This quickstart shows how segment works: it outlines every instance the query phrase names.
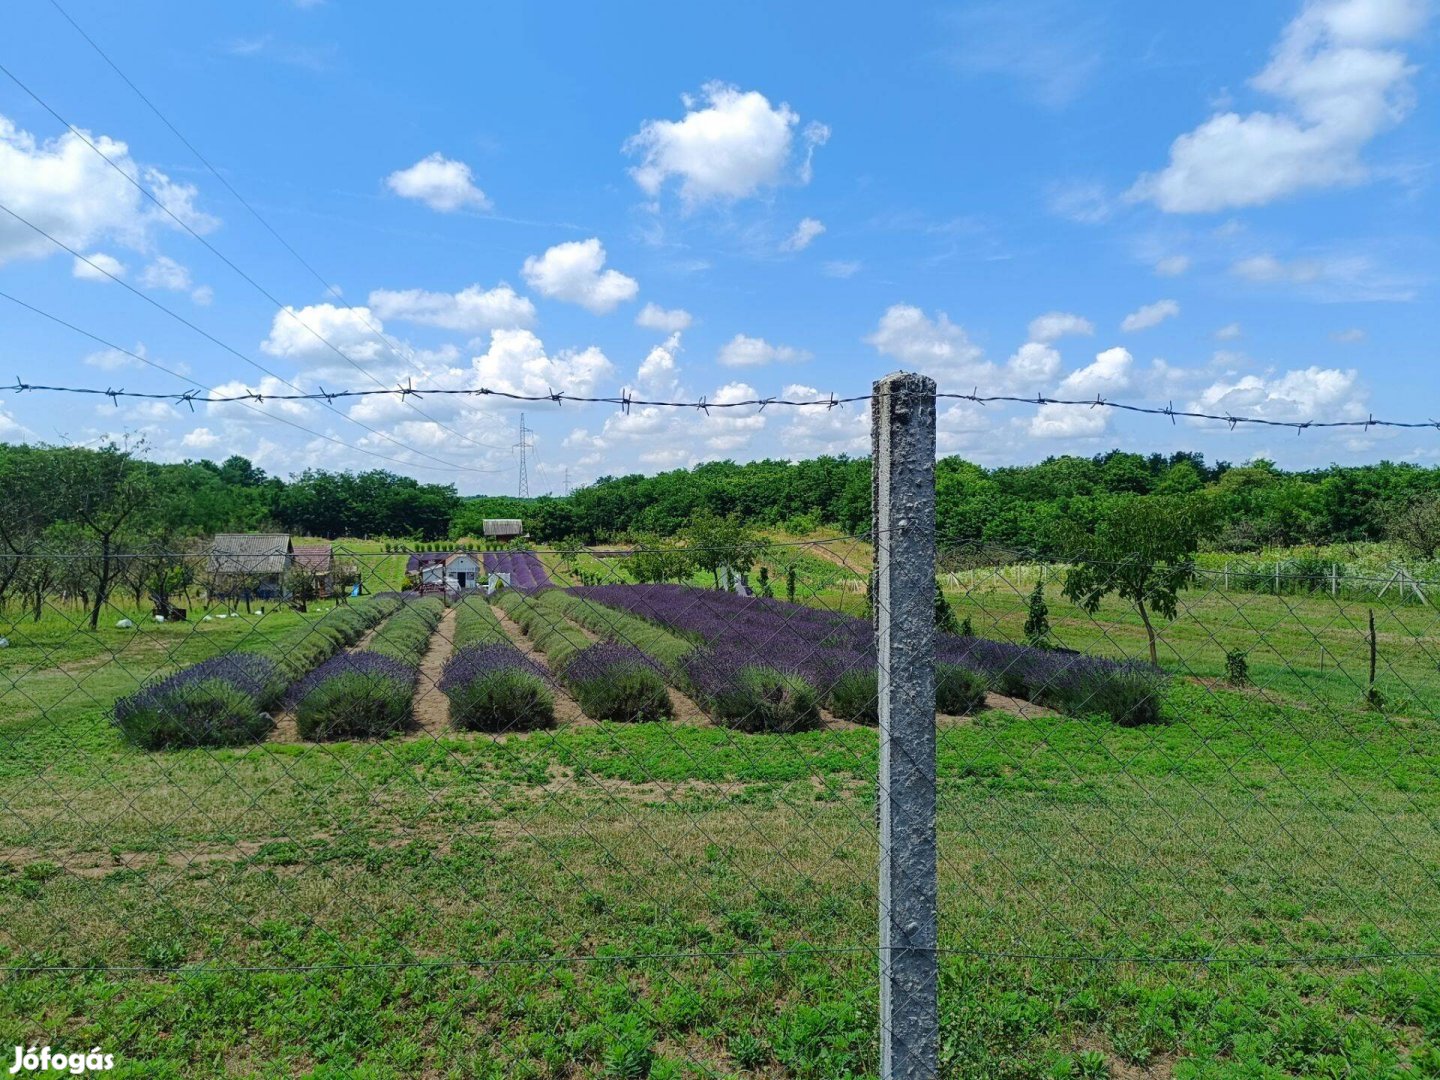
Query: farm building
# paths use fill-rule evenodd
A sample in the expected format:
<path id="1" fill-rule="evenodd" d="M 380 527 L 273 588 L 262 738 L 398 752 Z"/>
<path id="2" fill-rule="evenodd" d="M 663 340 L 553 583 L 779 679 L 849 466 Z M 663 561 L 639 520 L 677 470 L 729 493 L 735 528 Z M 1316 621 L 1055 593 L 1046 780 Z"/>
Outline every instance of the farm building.
<path id="1" fill-rule="evenodd" d="M 473 590 L 480 586 L 481 569 L 476 555 L 468 552 L 428 552 L 412 554 L 407 563 L 407 575 L 421 592 L 433 591 L 451 593 Z"/>
<path id="2" fill-rule="evenodd" d="M 312 595 L 318 597 L 330 595 L 334 582 L 334 563 L 332 545 L 328 543 L 311 544 L 297 545 L 293 547 L 293 567 L 297 571 L 308 575 L 313 582 Z"/>
<path id="3" fill-rule="evenodd" d="M 483 533 L 486 538 L 503 539 L 513 539 L 523 535 L 523 527 L 521 519 L 483 519 Z"/>
<path id="4" fill-rule="evenodd" d="M 290 537 L 285 534 L 217 534 L 213 539 L 208 564 L 212 592 L 218 595 L 244 595 L 262 597 L 277 597 L 284 594 L 286 577 L 293 563 L 294 551 Z"/>

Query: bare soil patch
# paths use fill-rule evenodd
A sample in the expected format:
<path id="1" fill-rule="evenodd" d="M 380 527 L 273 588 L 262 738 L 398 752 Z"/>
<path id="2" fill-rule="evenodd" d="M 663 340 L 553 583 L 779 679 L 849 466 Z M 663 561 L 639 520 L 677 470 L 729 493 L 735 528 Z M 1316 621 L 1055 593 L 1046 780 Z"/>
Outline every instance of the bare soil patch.
<path id="1" fill-rule="evenodd" d="M 431 637 L 418 671 L 413 714 L 420 731 L 433 738 L 445 732 L 449 725 L 449 701 L 438 687 L 445 663 L 452 654 L 454 629 L 457 608 L 448 608 Z"/>
<path id="2" fill-rule="evenodd" d="M 1057 717 L 1062 715 L 1054 710 L 1017 698 L 990 692 L 986 696 L 986 707 L 993 710 L 1005 712 L 1022 719 Z"/>

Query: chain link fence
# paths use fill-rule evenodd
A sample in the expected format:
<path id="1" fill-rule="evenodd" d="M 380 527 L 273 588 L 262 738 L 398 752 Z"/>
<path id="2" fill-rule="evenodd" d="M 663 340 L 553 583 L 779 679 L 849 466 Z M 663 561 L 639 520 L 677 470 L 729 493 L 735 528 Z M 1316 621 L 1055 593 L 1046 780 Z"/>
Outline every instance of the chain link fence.
<path id="1" fill-rule="evenodd" d="M 20 1048 L 102 1049 L 133 1075 L 868 1077 L 881 1073 L 878 692 L 872 550 L 863 537 L 762 546 L 746 571 L 679 547 L 415 552 L 339 544 L 307 583 L 262 561 L 226 568 L 197 553 L 148 554 L 144 580 L 182 582 L 180 588 L 83 596 L 53 583 L 81 579 L 55 555 L 19 574 L 46 587 L 7 595 L 0 634 L 0 1025 Z M 940 1077 L 1171 1076 L 1416 1076 L 1440 1074 L 1436 705 L 1440 698 L 1440 624 L 1428 603 L 1312 590 L 1242 593 L 1202 570 L 1179 589 L 1173 618 L 1142 612 L 1113 590 L 1090 608 L 1066 595 L 1075 564 L 970 544 L 936 552 L 936 781 Z M 1112 585 L 1130 571 L 1118 563 L 1098 571 Z M 117 581 L 142 573 L 120 557 Z"/>

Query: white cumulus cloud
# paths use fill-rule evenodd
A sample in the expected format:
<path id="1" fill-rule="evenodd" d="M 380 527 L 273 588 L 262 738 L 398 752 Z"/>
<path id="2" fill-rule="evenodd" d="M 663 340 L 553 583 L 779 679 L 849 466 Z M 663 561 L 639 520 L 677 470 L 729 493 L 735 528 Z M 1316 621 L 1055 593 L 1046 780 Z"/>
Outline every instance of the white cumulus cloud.
<path id="1" fill-rule="evenodd" d="M 714 81 L 703 86 L 700 99 L 685 95 L 686 114 L 682 120 L 649 120 L 625 143 L 625 150 L 642 158 L 630 173 L 645 193 L 657 197 L 668 180 L 679 180 L 681 198 L 689 205 L 712 199 L 736 200 L 781 183 L 792 170 L 801 184 L 809 181 L 812 152 L 830 137 L 827 126 L 812 122 L 799 133 L 804 155 L 792 168 L 799 115 L 785 103 L 775 106 L 761 93 Z"/>
<path id="2" fill-rule="evenodd" d="M 73 260 L 72 274 L 76 279 L 103 282 L 108 282 L 115 278 L 124 277 L 127 268 L 120 260 L 106 253 L 96 252 L 87 255 L 84 259 L 78 258 Z"/>
<path id="3" fill-rule="evenodd" d="M 913 370 L 936 377 L 955 377 L 968 378 L 984 376 L 993 370 L 993 366 L 983 361 L 983 350 L 971 341 L 963 327 L 953 324 L 944 313 L 938 313 L 932 321 L 921 308 L 897 303 L 884 312 L 875 331 L 864 340 L 883 355 L 895 359 Z"/>
<path id="4" fill-rule="evenodd" d="M 790 363 L 808 360 L 811 354 L 804 350 L 788 346 L 772 344 L 761 338 L 737 333 L 731 340 L 721 347 L 717 359 L 721 365 L 729 367 L 753 367 L 776 363 Z"/>
<path id="5" fill-rule="evenodd" d="M 1151 328 L 1170 318 L 1178 316 L 1180 312 L 1179 304 L 1171 299 L 1163 299 L 1150 304 L 1144 305 L 1124 318 L 1121 324 L 1121 331 L 1132 332 Z"/>
<path id="6" fill-rule="evenodd" d="M 1325 416 L 1355 419 L 1365 417 L 1367 396 L 1359 385 L 1358 373 L 1354 370 L 1325 369 L 1312 366 L 1271 376 L 1250 374 L 1216 381 L 1202 391 L 1190 406 L 1191 410 L 1219 414 L 1246 415 L 1285 421 L 1301 421 Z"/>
<path id="7" fill-rule="evenodd" d="M 1360 151 L 1380 133 L 1402 121 L 1415 104 L 1411 83 L 1415 68 L 1404 53 L 1392 47 L 1415 36 L 1425 23 L 1427 0 L 1308 0 L 1285 29 L 1266 67 L 1250 81 L 1255 89 L 1278 100 L 1276 111 L 1221 112 L 1173 142 L 1167 167 L 1141 177 L 1127 195 L 1133 200 L 1147 200 L 1167 212 L 1207 212 L 1266 204 L 1300 191 L 1356 184 L 1370 176 Z"/>
<path id="8" fill-rule="evenodd" d="M 1040 315 L 1030 322 L 1028 332 L 1030 340 L 1036 342 L 1048 342 L 1057 340 L 1068 335 L 1091 336 L 1094 332 L 1093 324 L 1087 319 L 1075 314 L 1055 311 Z"/>
<path id="9" fill-rule="evenodd" d="M 209 304 L 213 299 L 213 290 L 209 285 L 194 286 L 189 269 L 170 257 L 161 255 L 157 257 L 144 268 L 140 278 L 140 284 L 147 288 L 189 293 L 194 302 L 203 306 Z"/>
<path id="10" fill-rule="evenodd" d="M 1180 276 L 1187 272 L 1191 265 L 1191 260 L 1188 256 L 1177 254 L 1163 257 L 1157 260 L 1154 266 L 1154 270 L 1157 275 L 1167 277 Z"/>
<path id="11" fill-rule="evenodd" d="M 636 377 L 638 386 L 648 391 L 673 390 L 678 384 L 678 373 L 677 356 L 680 349 L 681 337 L 679 331 L 672 333 L 663 343 L 653 347 L 639 366 Z"/>
<path id="12" fill-rule="evenodd" d="M 1006 374 L 1010 385 L 1031 388 L 1049 383 L 1060 370 L 1061 360 L 1059 352 L 1051 345 L 1035 341 L 1024 343 L 1006 362 Z"/>
<path id="13" fill-rule="evenodd" d="M 399 196 L 421 202 L 438 212 L 452 212 L 467 208 L 487 211 L 491 206 L 490 200 L 476 184 L 470 167 L 465 163 L 447 158 L 436 151 L 408 168 L 392 172 L 386 179 L 386 185 Z"/>
<path id="14" fill-rule="evenodd" d="M 1121 346 L 1101 351 L 1091 364 L 1073 371 L 1061 381 L 1057 396 L 1070 400 L 1097 397 L 1106 398 L 1130 386 L 1134 363 L 1132 355 Z M 1109 410 L 1069 405 L 1043 405 L 1038 408 L 1028 425 L 1030 436 L 1040 438 L 1064 438 L 1093 437 L 1104 433 L 1108 429 Z"/>
<path id="15" fill-rule="evenodd" d="M 166 174 L 135 162 L 124 142 L 103 135 L 66 133 L 44 143 L 0 114 L 0 202 L 74 250 L 85 251 L 106 240 L 140 252 L 152 249 L 157 230 L 178 228 L 174 221 L 151 203 L 125 178 L 132 175 L 153 192 L 157 200 L 199 234 L 217 228 L 219 221 L 196 208 L 197 188 L 172 181 Z M 0 264 L 23 258 L 45 258 L 61 249 L 10 215 L 0 215 Z M 116 164 L 119 172 L 86 144 L 86 139 Z"/>
<path id="16" fill-rule="evenodd" d="M 190 289 L 192 284 L 189 269 L 168 256 L 160 256 L 146 266 L 141 276 L 141 284 L 148 288 L 156 288 L 177 291 L 184 291 Z"/>
<path id="17" fill-rule="evenodd" d="M 547 353 L 542 342 L 533 332 L 523 329 L 495 329 L 491 333 L 489 350 L 482 355 L 473 358 L 471 366 L 481 385 L 518 394 L 544 394 L 561 391 L 582 395 L 588 394 L 597 387 L 600 380 L 613 374 L 613 366 L 601 350 L 593 346 L 579 351 L 566 350 L 552 356 Z"/>
<path id="18" fill-rule="evenodd" d="M 212 450 L 222 444 L 222 438 L 208 427 L 200 426 L 186 433 L 181 440 L 181 445 L 187 448 L 205 451 Z"/>
<path id="19" fill-rule="evenodd" d="M 549 248 L 543 255 L 527 257 L 522 267 L 522 274 L 529 285 L 544 296 L 581 305 L 595 314 L 609 313 L 622 303 L 634 298 L 640 288 L 634 279 L 613 269 L 604 269 L 606 252 L 598 237 L 585 240 L 565 242 Z"/>
<path id="20" fill-rule="evenodd" d="M 330 348 L 331 344 L 355 363 L 370 367 L 394 361 L 393 351 L 378 331 L 383 331 L 383 324 L 365 307 L 348 308 L 324 303 L 298 309 L 288 306 L 274 316 L 270 333 L 261 344 L 261 349 L 267 354 L 292 360 L 299 364 L 339 370 L 355 370 Z"/>
<path id="21" fill-rule="evenodd" d="M 128 353 L 114 348 L 108 348 L 91 353 L 82 358 L 82 364 L 106 371 L 113 371 L 129 368 L 140 368 L 145 366 L 144 361 L 135 357 L 147 357 L 147 351 L 144 343 L 138 343 Z"/>
<path id="22" fill-rule="evenodd" d="M 468 333 L 479 333 L 502 327 L 527 327 L 533 325 L 536 314 L 533 303 L 503 283 L 487 291 L 476 283 L 455 293 L 435 292 L 419 289 L 395 290 L 377 289 L 369 294 L 368 303 L 371 310 L 382 319 L 396 319 Z"/>
<path id="23" fill-rule="evenodd" d="M 824 224 L 816 218 L 805 217 L 797 225 L 794 231 L 782 244 L 782 250 L 792 252 L 804 250 L 818 237 L 826 231 Z"/>
<path id="24" fill-rule="evenodd" d="M 665 309 L 653 303 L 646 303 L 635 319 L 635 325 L 645 328 L 670 333 L 681 331 L 689 328 L 693 321 L 691 314 L 683 309 Z"/>
<path id="25" fill-rule="evenodd" d="M 23 442 L 32 441 L 36 438 L 33 432 L 7 413 L 5 404 L 0 403 L 0 442 Z"/>

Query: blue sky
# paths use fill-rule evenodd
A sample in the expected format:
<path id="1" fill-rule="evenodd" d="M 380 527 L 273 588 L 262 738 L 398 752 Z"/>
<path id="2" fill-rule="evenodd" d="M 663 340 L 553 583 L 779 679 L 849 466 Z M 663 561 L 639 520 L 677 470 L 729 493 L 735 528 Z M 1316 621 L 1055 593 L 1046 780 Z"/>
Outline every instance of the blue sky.
<path id="1" fill-rule="evenodd" d="M 0 212 L 0 290 L 168 369 L 162 372 L 0 298 L 0 371 L 31 381 L 163 391 L 208 387 L 474 386 L 719 400 L 778 394 L 854 394 L 897 367 L 929 372 L 945 389 L 1110 398 L 1281 418 L 1434 417 L 1437 246 L 1435 20 L 1426 0 L 1313 0 L 1309 3 L 1176 5 L 1035 0 L 942 6 L 831 4 L 427 5 L 414 10 L 337 0 L 211 5 L 60 0 L 70 15 L 261 217 L 257 221 L 47 0 L 21 0 L 7 8 L 0 63 L 86 140 L 0 74 L 0 202 L 89 259 L 84 263 Z M 32 394 L 0 398 L 0 438 L 85 443 L 128 433 L 160 460 L 245 453 L 269 470 L 385 466 L 474 492 L 513 490 L 518 407 L 479 398 L 186 408 Z M 534 490 L 711 459 L 866 451 L 864 410 L 715 414 L 567 406 L 524 409 L 535 436 Z M 1234 461 L 1265 454 L 1289 465 L 1440 457 L 1436 432 L 1253 433 L 1075 409 L 942 407 L 940 448 L 990 465 L 1108 449 L 1195 450 Z M 210 335 L 183 325 L 136 294 L 149 296 Z M 151 202 L 85 139 L 156 197 Z"/>

